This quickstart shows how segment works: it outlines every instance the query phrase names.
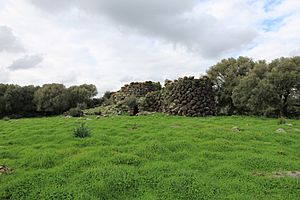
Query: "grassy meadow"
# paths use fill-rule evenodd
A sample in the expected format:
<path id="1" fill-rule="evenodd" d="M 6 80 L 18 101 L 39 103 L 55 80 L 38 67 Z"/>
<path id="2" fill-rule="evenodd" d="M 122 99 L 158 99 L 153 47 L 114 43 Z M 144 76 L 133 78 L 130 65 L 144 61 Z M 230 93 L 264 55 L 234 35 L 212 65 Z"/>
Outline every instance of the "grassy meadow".
<path id="1" fill-rule="evenodd" d="M 12 120 L 0 120 L 0 165 L 8 166 L 12 171 L 8 174 L 0 174 L 0 199 L 80 199 L 84 200 L 95 199 L 139 199 L 143 200 L 168 199 L 270 199 L 300 200 L 300 178 L 283 175 L 288 171 L 300 171 L 300 120 L 288 120 L 286 124 L 278 124 L 278 119 L 270 119 L 250 117 L 217 117 L 195 118 L 171 116 L 156 114 L 152 116 L 139 116 L 135 117 L 121 116 L 96 118 L 92 116 L 81 118 L 67 118 L 63 116 Z M 91 137 L 85 138 L 75 138 L 72 133 L 73 129 L 83 121 L 91 130 Z M 285 133 L 276 132 L 278 128 L 283 128 Z"/>

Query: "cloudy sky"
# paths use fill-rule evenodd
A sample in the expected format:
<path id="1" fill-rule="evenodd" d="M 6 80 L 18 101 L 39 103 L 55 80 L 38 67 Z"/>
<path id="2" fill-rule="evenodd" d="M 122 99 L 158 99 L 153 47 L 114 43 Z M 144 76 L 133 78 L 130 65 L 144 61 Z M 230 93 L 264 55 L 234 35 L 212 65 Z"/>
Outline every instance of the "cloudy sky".
<path id="1" fill-rule="evenodd" d="M 141 0 L 0 0 L 0 82 L 24 85 L 32 84 L 37 85 L 54 82 L 63 83 L 68 86 L 85 83 L 91 83 L 96 85 L 100 94 L 107 90 L 116 90 L 125 83 L 133 81 L 153 80 L 162 82 L 166 79 L 172 79 L 186 75 L 198 76 L 205 73 L 207 69 L 221 59 L 229 57 L 247 56 L 255 59 L 264 59 L 269 60 L 283 56 L 293 56 L 300 55 L 300 0 L 153 0 L 149 1 Z"/>

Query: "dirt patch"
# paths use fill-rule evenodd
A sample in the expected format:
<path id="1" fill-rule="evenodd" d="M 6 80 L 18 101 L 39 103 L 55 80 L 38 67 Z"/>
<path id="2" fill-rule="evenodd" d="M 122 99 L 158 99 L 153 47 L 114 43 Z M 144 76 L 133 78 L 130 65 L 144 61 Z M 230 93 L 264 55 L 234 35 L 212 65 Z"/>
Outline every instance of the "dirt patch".
<path id="1" fill-rule="evenodd" d="M 276 130 L 276 133 L 286 133 L 286 131 L 282 128 L 280 128 Z"/>
<path id="2" fill-rule="evenodd" d="M 12 170 L 6 166 L 4 165 L 0 165 L 0 175 L 5 174 L 9 174 Z"/>
<path id="3" fill-rule="evenodd" d="M 241 132 L 242 131 L 239 127 L 235 126 L 234 128 L 233 126 L 231 130 L 234 132 Z"/>
<path id="4" fill-rule="evenodd" d="M 169 127 L 174 128 L 180 128 L 182 126 L 175 124 L 177 125 L 172 125 Z"/>
<path id="5" fill-rule="evenodd" d="M 127 130 L 135 130 L 139 128 L 141 126 L 139 125 L 135 123 L 136 124 L 132 124 L 130 128 Z"/>
<path id="6" fill-rule="evenodd" d="M 284 172 L 275 172 L 273 173 L 273 177 L 277 178 L 290 177 L 296 178 L 300 178 L 300 171 L 286 171 Z"/>
<path id="7" fill-rule="evenodd" d="M 287 177 L 298 178 L 300 179 L 300 171 L 283 171 L 279 172 L 268 173 L 260 172 L 252 172 L 252 176 L 262 176 L 272 178 L 283 178 Z"/>
<path id="8" fill-rule="evenodd" d="M 267 174 L 260 172 L 253 172 L 252 175 L 255 176 L 265 176 Z"/>
<path id="9" fill-rule="evenodd" d="M 142 111 L 138 113 L 137 112 L 137 116 L 146 116 L 155 114 L 155 112 Z"/>

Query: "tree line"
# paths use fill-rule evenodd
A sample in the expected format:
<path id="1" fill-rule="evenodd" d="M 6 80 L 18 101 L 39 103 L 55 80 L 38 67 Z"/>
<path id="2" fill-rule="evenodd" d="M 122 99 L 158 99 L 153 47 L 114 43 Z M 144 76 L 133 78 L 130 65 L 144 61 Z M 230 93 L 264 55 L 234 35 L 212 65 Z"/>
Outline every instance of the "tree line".
<path id="1" fill-rule="evenodd" d="M 224 59 L 209 68 L 207 75 L 211 80 L 213 85 L 218 115 L 255 115 L 273 117 L 285 117 L 300 116 L 300 56 L 297 57 L 283 58 L 276 59 L 268 63 L 264 60 L 255 61 L 246 57 L 232 58 Z M 46 115 L 54 115 L 63 113 L 71 108 L 79 107 L 80 109 L 89 108 L 101 105 L 105 100 L 110 98 L 110 92 L 106 92 L 102 98 L 94 98 L 97 94 L 96 86 L 91 84 L 84 84 L 67 88 L 62 84 L 52 83 L 41 86 L 23 86 L 8 84 L 0 84 L 0 117 L 6 116 L 15 117 Z"/>
<path id="2" fill-rule="evenodd" d="M 214 86 L 218 111 L 218 115 L 231 115 L 235 114 L 252 115 L 262 115 L 272 117 L 285 117 L 300 116 L 300 57 L 281 58 L 276 59 L 268 63 L 264 60 L 254 61 L 250 58 L 244 57 L 224 59 L 209 69 L 207 73 L 213 82 Z"/>
<path id="3" fill-rule="evenodd" d="M 14 118 L 23 117 L 27 117 L 45 115 L 52 115 L 61 114 L 71 108 L 77 107 L 81 107 L 82 109 L 96 106 L 100 104 L 100 99 L 92 98 L 97 95 L 97 90 L 95 85 L 89 84 L 85 84 L 77 86 L 72 86 L 67 88 L 62 84 L 58 84 L 54 83 L 52 84 L 46 84 L 41 87 L 32 85 L 26 86 L 22 86 L 11 84 L 0 84 L 0 117 L 8 116 Z"/>

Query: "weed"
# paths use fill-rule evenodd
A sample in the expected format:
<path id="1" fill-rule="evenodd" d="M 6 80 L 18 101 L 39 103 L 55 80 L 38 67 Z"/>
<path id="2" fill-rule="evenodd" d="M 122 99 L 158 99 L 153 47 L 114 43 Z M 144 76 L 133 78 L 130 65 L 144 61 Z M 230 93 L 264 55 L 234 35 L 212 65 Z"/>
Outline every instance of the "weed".
<path id="1" fill-rule="evenodd" d="M 75 137 L 82 138 L 90 137 L 91 135 L 91 130 L 87 127 L 85 123 L 81 123 L 80 125 L 73 130 L 73 133 Z"/>
<path id="2" fill-rule="evenodd" d="M 286 124 L 287 123 L 287 119 L 282 117 L 280 119 L 279 117 L 277 124 L 279 125 Z"/>

